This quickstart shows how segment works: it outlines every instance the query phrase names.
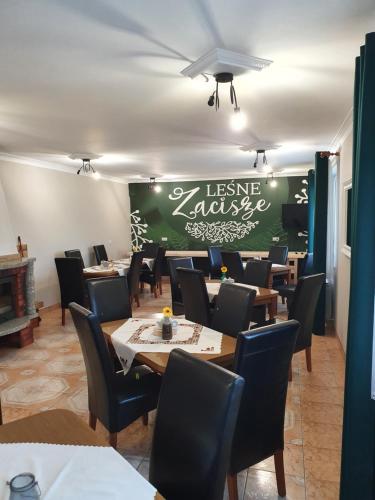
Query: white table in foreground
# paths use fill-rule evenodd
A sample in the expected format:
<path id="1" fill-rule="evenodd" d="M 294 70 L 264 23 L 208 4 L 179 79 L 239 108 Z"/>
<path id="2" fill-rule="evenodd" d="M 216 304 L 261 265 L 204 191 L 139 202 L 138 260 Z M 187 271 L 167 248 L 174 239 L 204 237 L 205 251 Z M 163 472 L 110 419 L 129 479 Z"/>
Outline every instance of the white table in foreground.
<path id="1" fill-rule="evenodd" d="M 263 288 L 245 284 L 239 283 L 233 283 L 234 285 L 243 286 L 252 289 L 256 291 L 256 295 L 254 305 L 267 305 L 269 317 L 271 321 L 276 317 L 277 311 L 277 304 L 278 292 L 269 288 Z M 227 286 L 219 281 L 215 282 L 206 282 L 207 290 L 210 300 L 213 300 L 216 295 L 218 295 L 221 286 Z"/>

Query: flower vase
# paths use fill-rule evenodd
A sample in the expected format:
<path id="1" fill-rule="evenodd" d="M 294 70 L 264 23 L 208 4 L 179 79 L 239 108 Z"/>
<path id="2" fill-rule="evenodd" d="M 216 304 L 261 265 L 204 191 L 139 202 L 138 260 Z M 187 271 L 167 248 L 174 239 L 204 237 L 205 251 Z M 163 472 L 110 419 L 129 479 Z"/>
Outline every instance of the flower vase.
<path id="1" fill-rule="evenodd" d="M 222 281 L 220 282 L 223 282 L 227 279 L 226 274 L 227 273 L 222 273 L 221 276 L 220 280 Z"/>

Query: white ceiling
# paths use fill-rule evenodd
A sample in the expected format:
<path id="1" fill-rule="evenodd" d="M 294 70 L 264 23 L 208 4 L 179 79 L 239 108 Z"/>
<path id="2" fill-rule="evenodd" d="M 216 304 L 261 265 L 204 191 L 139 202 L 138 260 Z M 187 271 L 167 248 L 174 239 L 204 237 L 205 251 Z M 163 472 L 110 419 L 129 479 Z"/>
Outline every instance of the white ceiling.
<path id="1" fill-rule="evenodd" d="M 269 154 L 270 163 L 279 171 L 287 167 L 297 170 L 311 165 L 315 151 L 329 146 L 351 108 L 354 60 L 367 32 L 373 29 L 375 18 L 375 0 L 57 0 L 13 0 L 1 3 L 0 30 L 0 146 L 4 157 L 26 161 L 31 164 L 77 169 L 79 163 L 66 157 L 73 152 L 88 151 L 104 156 L 93 164 L 104 174 L 125 179 L 138 179 L 152 175 L 163 178 L 215 177 L 247 175 L 252 172 L 253 154 L 239 150 L 240 146 L 261 141 L 282 146 Z M 212 78 L 208 84 L 201 76 L 193 80 L 182 77 L 180 71 L 215 46 L 273 60 L 274 64 L 261 72 L 247 72 L 234 81 L 240 106 L 248 116 L 248 128 L 242 132 L 233 132 L 228 124 L 231 111 L 228 88 L 221 89 L 221 107 L 218 113 L 207 106 L 207 98 L 214 88 Z"/>

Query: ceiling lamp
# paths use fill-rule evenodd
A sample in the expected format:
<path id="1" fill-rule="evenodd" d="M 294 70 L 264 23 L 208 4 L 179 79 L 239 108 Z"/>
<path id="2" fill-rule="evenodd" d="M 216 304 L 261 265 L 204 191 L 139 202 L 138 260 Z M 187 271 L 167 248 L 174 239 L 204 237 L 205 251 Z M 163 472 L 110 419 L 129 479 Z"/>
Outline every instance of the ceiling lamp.
<path id="1" fill-rule="evenodd" d="M 276 179 L 274 177 L 273 171 L 272 173 L 267 174 L 266 183 L 267 185 L 269 182 L 270 187 L 273 188 L 277 187 L 278 184 Z"/>
<path id="2" fill-rule="evenodd" d="M 266 156 L 266 150 L 264 149 L 257 149 L 256 152 L 256 157 L 254 162 L 253 167 L 256 168 L 259 166 L 259 155 L 262 155 L 263 153 L 263 157 L 261 161 L 261 166 L 267 168 L 268 164 Z"/>
<path id="3" fill-rule="evenodd" d="M 160 185 L 156 183 L 156 178 L 154 177 L 150 177 L 149 184 L 149 191 L 152 192 L 159 193 L 163 190 L 162 189 Z"/>
<path id="4" fill-rule="evenodd" d="M 86 175 L 92 175 L 92 176 L 95 180 L 99 180 L 101 176 L 99 172 L 95 171 L 94 167 L 91 165 L 90 160 L 89 158 L 82 158 L 82 166 L 78 169 L 77 174 L 78 176 L 82 173 Z"/>
<path id="5" fill-rule="evenodd" d="M 246 116 L 242 113 L 238 105 L 237 101 L 236 92 L 233 83 L 233 73 L 225 72 L 214 74 L 216 82 L 216 89 L 210 96 L 208 100 L 208 106 L 213 107 L 214 105 L 216 111 L 220 108 L 219 89 L 219 83 L 230 83 L 230 97 L 231 103 L 234 107 L 234 116 L 233 114 L 230 120 L 230 123 L 233 130 L 237 131 L 241 130 L 246 126 L 247 120 Z"/>

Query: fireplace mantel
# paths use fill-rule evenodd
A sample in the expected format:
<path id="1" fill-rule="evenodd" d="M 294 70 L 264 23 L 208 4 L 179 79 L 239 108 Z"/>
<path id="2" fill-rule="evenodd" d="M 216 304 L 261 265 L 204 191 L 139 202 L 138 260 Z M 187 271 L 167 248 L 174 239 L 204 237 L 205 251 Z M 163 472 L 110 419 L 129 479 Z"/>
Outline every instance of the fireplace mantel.
<path id="1" fill-rule="evenodd" d="M 35 258 L 23 258 L 21 259 L 0 261 L 0 278 L 15 277 L 15 288 L 13 297 L 15 314 L 16 317 L 0 323 L 0 337 L 9 336 L 9 342 L 18 346 L 22 347 L 33 342 L 33 328 L 39 325 L 39 317 L 35 307 L 35 297 L 34 266 Z"/>

